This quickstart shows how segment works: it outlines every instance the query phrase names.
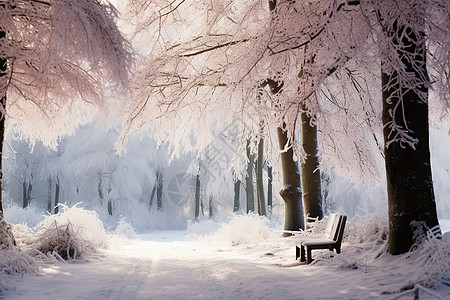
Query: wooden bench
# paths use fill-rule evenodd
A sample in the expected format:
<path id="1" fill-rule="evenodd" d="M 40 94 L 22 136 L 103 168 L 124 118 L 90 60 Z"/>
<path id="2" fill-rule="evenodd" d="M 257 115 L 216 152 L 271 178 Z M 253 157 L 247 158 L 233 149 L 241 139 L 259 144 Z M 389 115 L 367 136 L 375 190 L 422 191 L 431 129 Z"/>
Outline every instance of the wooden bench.
<path id="1" fill-rule="evenodd" d="M 296 260 L 300 257 L 300 261 L 302 262 L 306 261 L 308 264 L 312 262 L 312 250 L 323 249 L 328 249 L 331 251 L 335 250 L 339 254 L 341 251 L 341 247 L 345 225 L 347 216 L 338 214 L 331 214 L 329 218 L 325 232 L 323 236 L 316 237 L 312 237 L 304 240 L 296 247 Z"/>

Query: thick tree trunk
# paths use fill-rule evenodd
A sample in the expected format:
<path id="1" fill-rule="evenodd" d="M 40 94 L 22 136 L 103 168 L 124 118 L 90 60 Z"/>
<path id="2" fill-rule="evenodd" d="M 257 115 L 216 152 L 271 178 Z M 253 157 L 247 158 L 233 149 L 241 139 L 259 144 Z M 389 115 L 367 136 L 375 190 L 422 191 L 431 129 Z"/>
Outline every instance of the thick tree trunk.
<path id="1" fill-rule="evenodd" d="M 251 154 L 250 145 L 250 140 L 247 140 L 247 147 L 246 147 L 248 163 L 247 166 L 246 186 L 247 206 L 247 213 L 251 212 L 251 211 L 255 212 L 254 200 L 254 196 L 253 177 L 253 173 L 254 155 Z"/>
<path id="2" fill-rule="evenodd" d="M 262 217 L 267 215 L 266 211 L 266 207 L 264 193 L 263 172 L 264 150 L 264 139 L 260 138 L 258 145 L 258 155 L 256 167 L 256 173 L 257 193 L 258 201 L 259 213 Z"/>
<path id="3" fill-rule="evenodd" d="M 304 222 L 304 215 L 301 200 L 302 196 L 300 184 L 300 176 L 297 164 L 293 158 L 293 148 L 291 144 L 287 151 L 283 151 L 288 142 L 288 136 L 286 131 L 279 127 L 277 130 L 279 145 L 281 151 L 281 162 L 283 177 L 283 186 L 280 193 L 285 203 L 285 208 L 284 231 L 296 231 L 305 229 Z M 290 232 L 285 232 L 282 236 L 290 236 Z"/>
<path id="4" fill-rule="evenodd" d="M 2 105 L 2 109 L 0 111 L 0 222 L 4 215 L 3 210 L 2 195 L 1 191 L 2 191 L 2 181 L 3 170 L 2 165 L 3 151 L 3 147 L 5 128 L 6 109 L 7 75 L 6 77 L 7 63 L 7 59 L 4 57 L 0 57 L 0 105 Z M 6 35 L 4 31 L 0 31 L 0 39 L 4 39 Z M 1 5 L 4 6 L 4 4 Z"/>
<path id="5" fill-rule="evenodd" d="M 412 27 L 395 25 L 391 29 L 393 42 L 398 54 L 398 59 L 402 61 L 410 77 L 404 78 L 395 71 L 387 72 L 391 69 L 385 61 L 382 76 L 383 98 L 383 119 L 385 147 L 385 162 L 387 183 L 389 214 L 389 227 L 388 250 L 392 255 L 408 252 L 413 244 L 420 241 L 427 229 L 438 225 L 430 162 L 428 111 L 428 88 L 425 82 L 428 78 L 426 67 L 426 58 L 425 45 L 420 40 L 423 33 L 414 32 Z M 391 133 L 391 126 L 393 122 L 402 126 L 404 130 L 408 130 L 409 134 L 418 139 L 415 149 L 408 145 L 399 141 L 390 142 L 393 137 Z M 394 107 L 401 101 L 403 109 Z"/>
<path id="6" fill-rule="evenodd" d="M 15 239 L 12 233 L 10 226 L 4 218 L 4 215 L 2 198 L 3 164 L 2 166 L 3 150 L 5 127 L 6 110 L 7 90 L 7 78 L 6 74 L 7 68 L 7 59 L 4 57 L 0 57 L 0 104 L 2 108 L 0 111 L 0 244 L 4 247 L 10 248 L 16 245 Z M 0 39 L 4 39 L 6 35 L 4 31 L 0 31 Z M 5 6 L 2 3 L 1 6 Z"/>
<path id="7" fill-rule="evenodd" d="M 293 160 L 293 149 L 292 145 L 289 145 L 289 150 L 285 152 L 283 151 L 288 143 L 288 137 L 286 131 L 279 127 L 277 130 L 279 145 L 281 152 L 281 161 L 283 177 L 283 187 L 280 193 L 285 203 L 285 209 L 284 232 L 283 236 L 288 236 L 292 235 L 288 231 L 296 231 L 305 229 L 304 222 L 303 205 L 302 207 L 301 197 L 300 176 L 297 163 Z M 275 80 L 267 80 L 270 90 L 273 95 L 278 93 L 282 90 L 283 83 L 274 81 Z M 274 10 L 276 6 L 276 0 L 269 0 L 268 2 L 270 11 Z"/>
<path id="8" fill-rule="evenodd" d="M 305 153 L 306 157 L 301 164 L 301 177 L 303 201 L 306 216 L 306 220 L 308 223 L 308 217 L 322 219 L 323 217 L 321 189 L 321 182 L 319 166 L 317 139 L 317 126 L 311 126 L 311 118 L 304 110 L 301 114 L 302 130 L 302 146 Z"/>
<path id="9" fill-rule="evenodd" d="M 234 185 L 234 201 L 233 212 L 235 212 L 239 211 L 240 207 L 240 189 L 241 181 L 237 179 Z"/>
<path id="10" fill-rule="evenodd" d="M 281 152 L 281 160 L 283 184 L 280 194 L 284 200 L 285 206 L 284 228 L 285 232 L 282 236 L 289 236 L 292 234 L 287 231 L 296 231 L 305 229 L 303 208 L 302 201 L 302 197 L 301 184 L 299 171 L 297 163 L 294 159 L 292 141 L 290 143 L 289 141 L 287 133 L 283 128 L 279 127 L 277 129 L 277 135 L 279 144 L 279 148 Z M 283 84 L 272 80 L 266 80 L 272 94 L 274 95 L 280 92 Z M 284 152 L 285 146 L 288 146 L 288 150 Z"/>

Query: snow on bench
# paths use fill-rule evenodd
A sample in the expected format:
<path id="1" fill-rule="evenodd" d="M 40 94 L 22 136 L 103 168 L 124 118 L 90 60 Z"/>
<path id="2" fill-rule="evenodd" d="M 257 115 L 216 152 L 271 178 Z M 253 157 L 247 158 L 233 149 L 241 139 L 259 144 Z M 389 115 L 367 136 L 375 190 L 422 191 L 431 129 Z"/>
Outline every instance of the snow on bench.
<path id="1" fill-rule="evenodd" d="M 302 240 L 300 244 L 296 246 L 296 260 L 300 257 L 300 261 L 302 262 L 306 261 L 308 264 L 312 262 L 312 250 L 323 249 L 328 249 L 331 251 L 335 250 L 339 254 L 341 251 L 341 247 L 344 230 L 347 216 L 338 214 L 331 214 L 329 218 L 325 232 L 323 236 L 312 237 L 305 240 Z"/>

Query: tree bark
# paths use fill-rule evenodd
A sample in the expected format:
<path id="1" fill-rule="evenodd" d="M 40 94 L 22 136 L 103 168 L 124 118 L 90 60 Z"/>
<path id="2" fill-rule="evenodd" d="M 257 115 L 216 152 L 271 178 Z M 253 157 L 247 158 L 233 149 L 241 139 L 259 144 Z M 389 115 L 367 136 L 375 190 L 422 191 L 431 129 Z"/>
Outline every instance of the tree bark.
<path id="1" fill-rule="evenodd" d="M 213 201 L 213 197 L 211 194 L 209 197 L 209 206 L 208 204 L 209 212 L 209 218 L 212 218 L 214 213 Z"/>
<path id="2" fill-rule="evenodd" d="M 323 219 L 321 188 L 321 182 L 319 166 L 317 139 L 317 126 L 311 126 L 311 118 L 305 111 L 305 107 L 303 107 L 301 115 L 302 129 L 302 146 L 306 157 L 301 164 L 301 177 L 303 201 L 306 218 L 307 223 L 309 218 Z"/>
<path id="3" fill-rule="evenodd" d="M 248 163 L 247 166 L 246 187 L 247 203 L 247 207 L 246 212 L 248 213 L 252 211 L 255 212 L 254 197 L 253 176 L 253 172 L 254 156 L 251 152 L 250 145 L 250 140 L 247 140 L 247 147 L 246 147 Z"/>
<path id="4" fill-rule="evenodd" d="M 32 186 L 31 182 L 29 183 L 28 184 L 26 179 L 25 178 L 22 184 L 23 197 L 23 201 L 22 205 L 24 209 L 25 208 L 30 205 L 31 199 Z"/>
<path id="5" fill-rule="evenodd" d="M 109 215 L 112 216 L 113 214 L 113 204 L 111 200 L 109 198 L 107 205 L 107 210 Z"/>
<path id="6" fill-rule="evenodd" d="M 272 168 L 269 164 L 267 169 L 268 171 L 268 189 L 267 193 L 268 195 L 267 204 L 269 211 L 269 213 L 271 213 L 271 209 L 273 204 L 272 203 L 273 194 L 272 196 L 273 190 L 272 185 L 273 179 Z"/>
<path id="7" fill-rule="evenodd" d="M 157 181 L 156 181 L 153 187 L 150 197 L 149 206 L 152 207 L 153 205 L 153 201 L 156 193 L 157 185 Z"/>
<path id="8" fill-rule="evenodd" d="M 264 139 L 260 137 L 258 145 L 258 156 L 256 166 L 256 173 L 257 193 L 259 209 L 259 213 L 262 217 L 267 215 L 266 211 L 266 207 L 264 193 L 263 172 L 264 150 Z"/>
<path id="9" fill-rule="evenodd" d="M 283 151 L 288 142 L 288 136 L 286 131 L 279 127 L 277 130 L 279 145 L 281 151 L 281 158 L 283 185 L 280 193 L 285 203 L 285 208 L 284 231 L 292 231 L 304 230 L 304 216 L 301 199 L 302 195 L 300 184 L 300 176 L 297 163 L 293 159 L 293 146 L 288 144 L 289 148 L 287 151 Z M 286 232 L 282 236 L 289 236 L 293 234 Z"/>
<path id="10" fill-rule="evenodd" d="M 54 213 L 57 214 L 58 214 L 59 210 L 59 205 L 58 207 L 59 202 L 60 190 L 59 182 L 59 178 L 57 176 L 57 179 L 55 187 L 55 202 Z"/>
<path id="11" fill-rule="evenodd" d="M 386 72 L 391 69 L 387 62 L 383 62 L 382 80 L 383 94 L 383 128 L 385 148 L 385 163 L 387 182 L 389 221 L 388 251 L 394 255 L 405 253 L 410 250 L 414 243 L 420 242 L 425 235 L 426 230 L 438 225 L 430 162 L 428 111 L 428 95 L 425 45 L 421 40 L 424 32 L 415 32 L 411 26 L 394 24 L 390 29 L 392 36 L 392 41 L 397 50 L 398 58 L 402 62 L 409 77 L 405 78 L 396 71 Z M 404 144 L 400 141 L 391 142 L 391 125 L 393 121 L 397 124 L 401 124 L 404 130 L 419 141 L 413 146 Z M 403 105 L 403 109 L 395 107 L 400 101 Z M 414 90 L 411 82 L 416 83 Z"/>
<path id="12" fill-rule="evenodd" d="M 277 134 L 279 143 L 279 147 L 281 151 L 281 161 L 283 177 L 283 186 L 280 193 L 285 203 L 284 231 L 283 236 L 288 236 L 293 235 L 287 231 L 296 231 L 305 229 L 304 222 L 304 216 L 302 203 L 301 201 L 302 195 L 300 183 L 300 176 L 297 163 L 293 160 L 293 149 L 292 144 L 288 144 L 289 139 L 286 131 L 282 127 L 277 127 Z M 268 79 L 267 83 L 273 96 L 281 91 L 283 84 L 282 82 L 278 82 Z M 276 8 L 276 0 L 269 0 L 269 10 L 272 11 Z M 288 149 L 285 153 L 284 151 L 286 144 Z"/>
<path id="13" fill-rule="evenodd" d="M 162 210 L 162 206 L 163 188 L 163 174 L 161 170 L 158 170 L 156 174 L 157 182 L 157 188 L 156 192 L 157 200 L 157 210 Z"/>
<path id="14" fill-rule="evenodd" d="M 50 213 L 51 213 L 52 201 L 51 190 L 52 192 L 52 180 L 50 175 L 48 178 L 48 193 L 47 198 L 48 196 L 47 203 L 47 212 Z"/>
<path id="15" fill-rule="evenodd" d="M 16 247 L 16 242 L 9 223 L 8 224 L 4 218 L 4 215 L 2 197 L 3 167 L 2 163 L 3 155 L 3 150 L 5 127 L 6 110 L 7 90 L 7 78 L 6 74 L 7 68 L 7 61 L 6 57 L 0 57 L 0 104 L 2 108 L 0 112 L 0 244 L 7 248 Z M 0 39 L 4 39 L 6 37 L 6 33 L 4 31 L 0 31 Z M 4 6 L 4 4 L 0 4 L 0 6 Z"/>
<path id="16" fill-rule="evenodd" d="M 239 211 L 240 207 L 240 189 L 241 181 L 237 179 L 234 185 L 234 201 L 233 212 L 235 212 Z"/>
<path id="17" fill-rule="evenodd" d="M 6 108 L 7 88 L 7 78 L 6 74 L 7 68 L 7 59 L 4 57 L 0 57 L 0 105 L 2 105 L 2 108 L 0 112 L 0 171 L 0 218 L 4 217 L 3 209 L 2 196 L 1 190 L 2 192 L 3 170 L 2 165 L 4 137 L 5 129 Z M 0 31 L 0 39 L 4 39 L 6 37 L 6 33 L 4 31 Z M 1 6 L 5 6 L 2 3 Z"/>
<path id="18" fill-rule="evenodd" d="M 28 206 L 27 197 L 27 185 L 25 179 L 22 183 L 22 190 L 23 202 L 22 207 L 25 208 Z"/>
<path id="19" fill-rule="evenodd" d="M 195 197 L 195 219 L 198 219 L 200 210 L 200 176 L 198 173 L 196 176 L 196 180 Z"/>

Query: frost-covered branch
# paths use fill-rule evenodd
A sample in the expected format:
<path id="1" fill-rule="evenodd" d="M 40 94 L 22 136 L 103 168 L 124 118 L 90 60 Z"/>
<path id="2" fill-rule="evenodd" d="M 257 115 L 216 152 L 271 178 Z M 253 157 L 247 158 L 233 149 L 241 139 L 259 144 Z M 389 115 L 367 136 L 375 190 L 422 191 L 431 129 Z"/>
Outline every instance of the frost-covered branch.
<path id="1" fill-rule="evenodd" d="M 46 128 L 48 123 L 40 121 L 42 116 L 46 119 L 51 119 L 54 125 L 69 121 L 67 113 L 71 110 L 78 99 L 104 108 L 105 100 L 103 90 L 105 86 L 120 91 L 127 89 L 129 73 L 133 59 L 131 46 L 116 25 L 120 13 L 108 2 L 83 0 L 19 1 L 5 1 L 0 7 L 0 30 L 6 34 L 0 41 L 0 56 L 8 60 L 7 72 L 9 79 L 6 86 L 8 101 L 7 113 L 11 121 L 21 123 L 31 121 Z M 40 133 L 45 134 L 46 129 L 42 129 Z M 36 108 L 42 112 L 36 114 Z"/>
<path id="2" fill-rule="evenodd" d="M 189 119 L 204 118 L 212 121 L 215 112 L 224 108 L 231 111 L 231 115 L 245 115 L 256 107 L 256 91 L 260 83 L 268 78 L 284 83 L 282 92 L 270 97 L 273 104 L 268 108 L 257 108 L 258 113 L 266 118 L 266 124 L 281 124 L 281 120 L 287 120 L 286 126 L 291 132 L 300 107 L 305 107 L 309 114 L 320 120 L 320 129 L 324 136 L 331 135 L 335 141 L 348 141 L 347 145 L 355 145 L 353 154 L 356 158 L 374 143 L 376 153 L 381 127 L 381 89 L 379 71 L 382 59 L 399 74 L 397 82 L 389 82 L 391 86 L 398 84 L 416 91 L 423 85 L 427 85 L 440 95 L 443 105 L 448 106 L 449 69 L 449 45 L 445 37 L 448 32 L 449 16 L 442 12 L 449 11 L 449 4 L 434 0 L 416 1 L 339 1 L 335 0 L 295 1 L 277 1 L 276 10 L 271 14 L 267 5 L 256 0 L 244 3 L 235 1 L 200 1 L 189 7 L 182 5 L 186 10 L 174 10 L 156 25 L 156 18 L 145 18 L 153 9 L 141 14 L 142 20 L 138 25 L 153 24 L 147 28 L 148 38 L 152 43 L 150 54 L 139 63 L 142 67 L 137 71 L 133 89 L 138 109 L 140 116 L 133 115 L 129 129 L 135 121 L 141 126 L 150 120 L 158 120 L 164 123 L 165 130 L 169 118 L 176 116 L 186 127 Z M 429 61 L 431 82 L 423 75 L 420 80 L 412 79 L 398 55 L 402 45 L 392 46 L 393 36 L 386 31 L 386 26 L 396 20 L 418 27 L 421 21 L 426 33 L 423 37 Z M 392 141 L 398 141 L 410 146 L 415 144 L 414 137 L 405 124 L 396 121 L 390 123 Z M 402 105 L 397 101 L 407 90 L 403 89 L 397 96 L 390 99 L 397 104 L 393 115 L 401 112 Z M 172 5 L 179 2 L 159 1 L 154 3 L 153 10 Z M 359 76 L 364 85 L 356 87 L 355 77 L 345 75 L 348 69 Z M 338 137 L 333 132 L 361 133 L 365 137 L 350 135 Z M 325 99 L 328 97 L 342 103 L 334 105 Z M 340 109 L 352 118 L 343 120 Z M 333 90 L 332 94 L 320 92 L 328 89 Z M 403 56 L 411 62 L 416 58 Z M 333 112 L 336 116 L 336 121 L 331 121 Z M 404 121 L 409 117 L 402 111 Z M 369 168 L 373 174 L 378 173 L 373 168 Z M 337 88 L 330 88 L 331 81 Z"/>

